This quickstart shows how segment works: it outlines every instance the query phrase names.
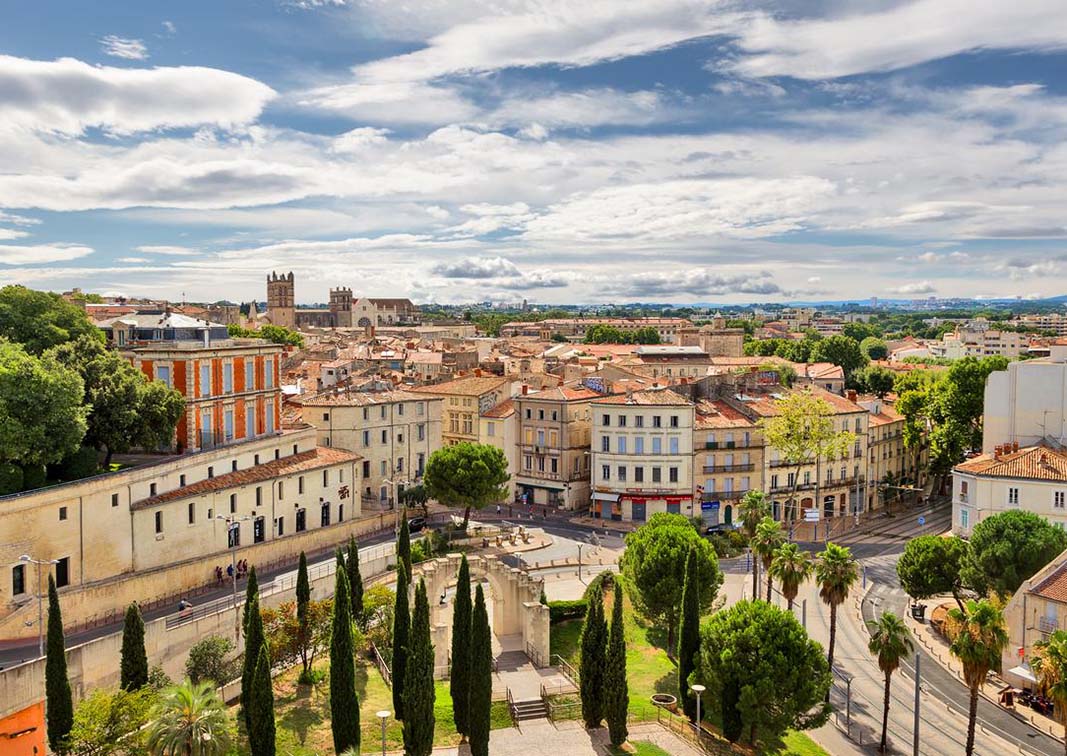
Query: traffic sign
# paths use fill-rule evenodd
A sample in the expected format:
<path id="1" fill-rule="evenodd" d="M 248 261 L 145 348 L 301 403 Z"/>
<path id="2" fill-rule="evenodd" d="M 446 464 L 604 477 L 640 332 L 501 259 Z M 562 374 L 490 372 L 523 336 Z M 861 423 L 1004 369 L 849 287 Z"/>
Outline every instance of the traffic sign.
<path id="1" fill-rule="evenodd" d="M 804 520 L 807 522 L 818 522 L 820 519 L 820 510 L 817 508 L 810 509 L 804 509 Z"/>
<path id="2" fill-rule="evenodd" d="M 926 522 L 925 516 L 921 516 L 918 518 L 918 522 L 919 526 L 924 526 Z"/>

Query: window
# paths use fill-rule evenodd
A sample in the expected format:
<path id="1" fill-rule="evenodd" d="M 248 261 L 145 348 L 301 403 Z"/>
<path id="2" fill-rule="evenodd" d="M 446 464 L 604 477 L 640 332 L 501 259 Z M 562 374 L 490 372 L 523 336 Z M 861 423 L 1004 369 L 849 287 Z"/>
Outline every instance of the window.
<path id="1" fill-rule="evenodd" d="M 524 455 L 524 469 L 529 470 L 532 468 L 532 456 L 528 455 Z"/>
<path id="2" fill-rule="evenodd" d="M 606 435 L 602 437 L 601 444 L 602 452 L 610 452 L 610 437 Z"/>
<path id="3" fill-rule="evenodd" d="M 1010 505 L 1017 506 L 1019 503 L 1019 489 L 1015 487 L 1008 487 L 1008 504 Z"/>
<path id="4" fill-rule="evenodd" d="M 675 428 L 679 427 L 679 417 L 673 414 L 670 418 L 670 427 Z"/>
<path id="5" fill-rule="evenodd" d="M 383 459 L 380 463 L 380 474 L 384 476 L 388 473 L 388 469 L 387 462 Z"/>
<path id="6" fill-rule="evenodd" d="M 229 362 L 225 362 L 223 365 L 223 393 L 232 393 L 233 389 L 233 365 Z"/>
<path id="7" fill-rule="evenodd" d="M 635 453 L 640 454 L 644 453 L 644 436 L 638 436 L 634 438 L 635 442 Z"/>
<path id="8" fill-rule="evenodd" d="M 652 482 L 657 483 L 661 482 L 661 468 L 657 467 L 651 467 L 652 477 Z"/>
<path id="9" fill-rule="evenodd" d="M 195 524 L 196 517 L 195 516 L 195 502 L 190 502 L 188 505 L 188 524 Z"/>
<path id="10" fill-rule="evenodd" d="M 961 502 L 965 502 L 968 500 L 968 496 L 969 482 L 964 480 L 965 481 L 961 481 L 959 498 Z"/>
<path id="11" fill-rule="evenodd" d="M 246 413 L 245 428 L 245 437 L 250 438 L 255 436 L 255 415 L 254 406 L 247 402 L 245 404 Z M 257 456 L 255 464 L 258 464 L 258 454 Z"/>
<path id="12" fill-rule="evenodd" d="M 621 465 L 617 467 L 617 479 L 621 482 L 625 482 L 627 478 L 627 468 Z"/>
<path id="13" fill-rule="evenodd" d="M 641 415 L 637 415 L 635 418 L 635 427 L 640 428 L 644 427 L 644 417 Z"/>
<path id="14" fill-rule="evenodd" d="M 669 454 L 679 454 L 679 438 L 675 437 L 668 438 L 669 444 Z"/>
<path id="15" fill-rule="evenodd" d="M 662 427 L 662 420 L 661 416 L 656 415 L 652 417 L 653 423 L 653 428 L 658 428 Z"/>
<path id="16" fill-rule="evenodd" d="M 153 482 L 149 487 L 149 496 L 154 497 L 157 492 L 157 484 Z"/>
<path id="17" fill-rule="evenodd" d="M 207 478 L 211 479 L 212 478 L 214 477 L 214 473 L 213 466 L 209 466 L 207 469 Z"/>
<path id="18" fill-rule="evenodd" d="M 257 508 L 262 505 L 262 487 L 257 485 L 256 490 L 255 499 L 255 503 Z"/>
<path id="19" fill-rule="evenodd" d="M 662 454 L 662 438 L 658 436 L 654 436 L 652 439 L 652 454 Z"/>
<path id="20" fill-rule="evenodd" d="M 68 508 L 65 506 L 60 506 L 59 509 L 59 520 L 62 521 L 66 520 L 68 515 Z"/>
<path id="21" fill-rule="evenodd" d="M 397 407 L 396 411 L 399 416 L 403 416 L 404 414 L 404 406 L 402 403 L 397 405 Z"/>
<path id="22" fill-rule="evenodd" d="M 618 419 L 618 427 L 627 427 L 627 417 L 624 415 L 620 415 Z"/>
<path id="23" fill-rule="evenodd" d="M 12 593 L 14 597 L 25 593 L 25 564 L 20 564 L 12 567 Z"/>
<path id="24" fill-rule="evenodd" d="M 297 509 L 296 518 L 296 526 L 295 528 L 296 532 L 301 532 L 306 530 L 306 509 Z"/>
<path id="25" fill-rule="evenodd" d="M 171 380 L 171 368 L 168 366 L 161 366 L 156 366 L 156 379 L 168 386 L 168 387 L 173 388 Z"/>
<path id="26" fill-rule="evenodd" d="M 323 471 L 323 487 L 327 487 L 329 484 L 329 469 Z"/>
<path id="27" fill-rule="evenodd" d="M 236 513 L 237 505 L 237 494 L 230 494 L 229 499 L 229 510 L 231 514 Z"/>
<path id="28" fill-rule="evenodd" d="M 371 476 L 370 463 L 369 461 L 363 461 L 362 466 L 362 475 L 364 478 L 368 478 Z"/>
<path id="29" fill-rule="evenodd" d="M 963 528 L 968 528 L 969 524 L 969 511 L 965 509 L 960 509 L 960 526 Z"/>
<path id="30" fill-rule="evenodd" d="M 267 402 L 265 406 L 265 412 L 266 418 L 265 429 L 267 434 L 271 434 L 274 433 L 275 414 L 275 406 L 273 400 Z M 275 450 L 275 459 L 278 459 L 279 454 L 278 450 Z"/>
<path id="31" fill-rule="evenodd" d="M 487 422 L 487 435 L 490 437 L 495 437 L 495 422 Z"/>
<path id="32" fill-rule="evenodd" d="M 532 411 L 529 407 L 525 411 L 525 418 L 528 419 L 532 419 Z"/>
<path id="33" fill-rule="evenodd" d="M 634 481 L 639 483 L 644 481 L 644 468 L 639 466 L 634 468 Z"/>
<path id="34" fill-rule="evenodd" d="M 668 467 L 669 475 L 669 482 L 673 483 L 677 483 L 679 479 L 679 473 L 677 467 Z"/>
<path id="35" fill-rule="evenodd" d="M 419 401 L 416 405 L 416 414 L 421 417 L 424 413 L 424 403 Z"/>
<path id="36" fill-rule="evenodd" d="M 254 543 L 262 543 L 265 539 L 265 518 L 262 516 L 258 516 L 253 522 L 253 539 Z"/>
<path id="37" fill-rule="evenodd" d="M 278 499 L 281 500 L 284 498 L 284 482 L 279 480 L 278 485 Z"/>
<path id="38" fill-rule="evenodd" d="M 284 517 L 277 517 L 277 534 L 280 536 L 284 535 Z"/>
<path id="39" fill-rule="evenodd" d="M 156 511 L 154 516 L 155 522 L 155 533 L 160 535 L 163 531 L 163 515 L 162 511 Z"/>
<path id="40" fill-rule="evenodd" d="M 619 436 L 617 439 L 617 449 L 619 454 L 623 454 L 627 453 L 627 437 L 623 436 Z"/>
<path id="41" fill-rule="evenodd" d="M 538 419 L 540 420 L 544 420 L 545 418 L 544 410 L 543 408 L 538 410 Z"/>
<path id="42" fill-rule="evenodd" d="M 111 495 L 111 506 L 116 508 L 119 504 L 119 494 L 116 493 Z"/>
<path id="43" fill-rule="evenodd" d="M 324 422 L 328 422 L 330 420 L 330 416 L 328 412 L 324 412 L 322 418 Z"/>
<path id="44" fill-rule="evenodd" d="M 610 415 L 608 414 L 603 414 L 602 417 L 602 425 L 606 427 L 610 427 Z"/>
<path id="45" fill-rule="evenodd" d="M 268 389 L 273 388 L 274 384 L 274 372 L 273 368 L 274 362 L 271 358 L 264 359 L 264 387 Z"/>
<path id="46" fill-rule="evenodd" d="M 199 396 L 205 397 L 211 396 L 210 375 L 210 363 L 206 362 L 202 362 L 200 365 L 200 387 Z"/>
<path id="47" fill-rule="evenodd" d="M 231 461 L 231 471 L 235 473 L 238 469 L 238 463 L 236 459 L 235 459 Z"/>
<path id="48" fill-rule="evenodd" d="M 330 512 L 330 503 L 324 501 L 321 506 L 320 521 L 321 527 L 329 526 L 331 517 Z"/>
<path id="49" fill-rule="evenodd" d="M 383 445 L 388 443 L 388 429 L 382 429 L 380 434 L 381 442 Z"/>
<path id="50" fill-rule="evenodd" d="M 425 440 L 425 428 L 424 424 L 417 424 L 417 440 L 421 441 Z"/>
<path id="51" fill-rule="evenodd" d="M 55 580 L 57 588 L 68 586 L 70 581 L 69 572 L 69 566 L 70 562 L 69 557 L 64 557 L 59 559 L 55 570 Z"/>
<path id="52" fill-rule="evenodd" d="M 557 421 L 558 419 L 558 414 L 557 410 L 552 410 L 551 415 L 552 422 L 553 421 Z"/>
<path id="53" fill-rule="evenodd" d="M 255 379 L 254 360 L 250 359 L 245 361 L 245 390 L 250 391 L 255 389 Z"/>
<path id="54" fill-rule="evenodd" d="M 1055 509 L 1064 509 L 1065 505 L 1065 494 L 1067 492 L 1061 491 L 1054 491 L 1054 500 L 1053 504 Z"/>
<path id="55" fill-rule="evenodd" d="M 370 443 L 370 431 L 365 429 L 362 433 L 362 445 L 365 447 L 369 447 Z"/>
<path id="56" fill-rule="evenodd" d="M 610 465 L 603 465 L 602 468 L 601 479 L 606 481 L 610 480 Z"/>

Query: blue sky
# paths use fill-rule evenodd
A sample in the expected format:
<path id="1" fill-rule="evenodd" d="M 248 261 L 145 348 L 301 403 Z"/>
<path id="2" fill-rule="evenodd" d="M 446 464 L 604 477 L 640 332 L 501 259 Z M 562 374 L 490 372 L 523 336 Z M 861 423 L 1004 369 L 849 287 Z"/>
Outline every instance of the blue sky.
<path id="1" fill-rule="evenodd" d="M 362 293 L 444 302 L 496 299 L 548 302 L 703 301 L 732 302 L 944 296 L 1048 296 L 1067 293 L 1067 80 L 1067 19 L 1061 0 L 974 3 L 968 0 L 824 0 L 780 2 L 449 0 L 229 0 L 222 2 L 12 3 L 0 31 L 0 282 L 195 300 L 263 298 L 269 270 L 295 271 L 298 301 L 325 301 L 330 286 L 347 285 Z"/>

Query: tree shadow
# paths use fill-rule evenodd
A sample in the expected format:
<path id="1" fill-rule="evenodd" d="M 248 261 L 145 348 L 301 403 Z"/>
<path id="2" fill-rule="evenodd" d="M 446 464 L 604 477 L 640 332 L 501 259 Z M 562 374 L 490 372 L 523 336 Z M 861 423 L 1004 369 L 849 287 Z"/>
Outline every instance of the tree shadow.
<path id="1" fill-rule="evenodd" d="M 292 732 L 301 745 L 305 744 L 309 730 L 320 725 L 325 721 L 323 716 L 316 708 L 300 705 L 289 709 L 279 722 L 279 726 Z"/>

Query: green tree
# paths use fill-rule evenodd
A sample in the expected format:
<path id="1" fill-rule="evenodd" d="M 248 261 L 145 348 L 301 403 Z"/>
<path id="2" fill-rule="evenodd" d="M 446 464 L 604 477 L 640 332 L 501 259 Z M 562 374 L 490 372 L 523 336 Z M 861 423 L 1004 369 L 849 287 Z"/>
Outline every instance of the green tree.
<path id="1" fill-rule="evenodd" d="M 310 666 L 309 655 L 311 636 L 310 619 L 308 610 L 311 598 L 311 592 L 307 570 L 307 559 L 304 551 L 300 551 L 297 578 L 295 593 L 296 597 L 296 613 L 298 625 L 297 636 L 297 642 L 299 647 L 302 666 L 300 678 L 301 682 L 310 682 Z"/>
<path id="2" fill-rule="evenodd" d="M 27 352 L 38 356 L 50 348 L 78 338 L 84 335 L 102 342 L 104 338 L 103 332 L 90 321 L 83 310 L 54 293 L 34 290 L 18 285 L 10 285 L 0 288 L 0 339 L 5 339 L 24 346 Z"/>
<path id="3" fill-rule="evenodd" d="M 482 585 L 478 583 L 475 590 L 475 598 L 472 614 L 470 674 L 470 692 L 468 712 L 469 744 L 472 756 L 488 756 L 490 730 L 492 687 L 492 660 L 491 633 Z"/>
<path id="4" fill-rule="evenodd" d="M 471 684 L 472 620 L 471 586 L 470 581 L 469 566 L 465 553 L 461 560 L 457 578 L 456 593 L 453 605 L 453 623 L 451 645 L 450 691 L 453 704 L 453 716 L 457 732 L 464 738 L 469 734 L 469 705 Z"/>
<path id="5" fill-rule="evenodd" d="M 1055 712 L 1060 723 L 1065 729 L 1065 744 L 1067 744 L 1067 632 L 1056 629 L 1047 640 L 1039 641 L 1035 644 L 1036 654 L 1032 660 L 1032 667 L 1037 676 L 1043 693 L 1055 702 Z"/>
<path id="6" fill-rule="evenodd" d="M 967 542 L 957 536 L 922 535 L 909 540 L 895 567 L 901 586 L 914 601 L 924 600 L 943 593 L 951 593 L 962 610 L 964 606 L 960 593 L 963 587 L 961 572 L 968 548 Z"/>
<path id="7" fill-rule="evenodd" d="M 396 578 L 397 582 L 393 618 L 391 668 L 393 705 L 396 718 L 402 721 L 405 717 L 404 702 L 404 676 L 411 632 L 411 617 L 408 596 L 409 575 L 402 559 L 397 565 Z"/>
<path id="8" fill-rule="evenodd" d="M 252 688 L 255 683 L 255 675 L 260 651 L 265 644 L 265 638 L 259 604 L 258 593 L 248 607 L 248 624 L 245 630 L 245 643 L 240 700 L 247 732 L 251 732 L 251 700 Z"/>
<path id="9" fill-rule="evenodd" d="M 845 324 L 842 329 L 842 335 L 854 339 L 862 344 L 866 339 L 877 338 L 879 332 L 873 325 L 860 321 Z"/>
<path id="10" fill-rule="evenodd" d="M 363 614 L 367 627 L 367 639 L 380 649 L 390 649 L 394 646 L 392 638 L 394 619 L 395 592 L 387 586 L 379 584 L 370 586 L 364 593 L 363 608 Z"/>
<path id="11" fill-rule="evenodd" d="M 604 683 L 604 713 L 608 726 L 610 743 L 617 748 L 625 742 L 628 736 L 627 719 L 629 702 L 627 678 L 625 632 L 623 617 L 624 596 L 621 581 L 615 581 L 611 624 L 605 664 Z"/>
<path id="12" fill-rule="evenodd" d="M 860 350 L 869 360 L 874 361 L 885 360 L 888 356 L 888 348 L 886 342 L 874 335 L 863 338 L 860 342 Z"/>
<path id="13" fill-rule="evenodd" d="M 149 716 L 148 741 L 149 749 L 154 756 L 222 756 L 229 752 L 231 740 L 230 721 L 225 705 L 216 694 L 213 683 L 207 682 L 193 683 L 188 682 L 164 690 Z"/>
<path id="14" fill-rule="evenodd" d="M 464 507 L 464 519 L 462 527 L 466 528 L 472 508 L 481 509 L 492 503 L 501 501 L 509 495 L 506 485 L 510 477 L 507 470 L 507 461 L 502 450 L 494 446 L 484 444 L 461 443 L 440 448 L 432 454 L 428 462 L 424 476 L 424 484 L 429 496 L 445 506 L 454 507 Z"/>
<path id="15" fill-rule="evenodd" d="M 836 431 L 834 424 L 834 412 L 829 403 L 808 390 L 791 392 L 776 404 L 777 415 L 761 420 L 766 446 L 777 450 L 783 462 L 793 467 L 793 485 L 783 519 L 794 520 L 796 513 L 796 492 L 802 466 L 813 463 L 818 458 L 828 459 L 841 457 L 849 452 L 856 436 L 848 431 Z"/>
<path id="16" fill-rule="evenodd" d="M 601 324 L 597 324 L 586 330 L 586 334 L 584 340 L 585 343 L 593 344 L 614 343 L 618 344 L 625 343 L 631 343 L 630 337 L 615 326 Z"/>
<path id="17" fill-rule="evenodd" d="M 687 554 L 685 562 L 685 576 L 681 598 L 681 625 L 679 630 L 677 651 L 678 669 L 679 699 L 687 716 L 693 721 L 696 717 L 696 703 L 689 691 L 689 677 L 696 665 L 700 641 L 699 635 L 700 625 L 700 580 L 696 550 L 691 547 Z"/>
<path id="18" fill-rule="evenodd" d="M 800 585 L 812 575 L 814 566 L 810 555 L 794 543 L 784 543 L 775 553 L 770 566 L 770 575 L 779 581 L 782 593 L 787 601 L 787 607 L 791 611 Z"/>
<path id="19" fill-rule="evenodd" d="M 884 691 L 882 725 L 880 748 L 884 753 L 887 746 L 887 726 L 891 697 L 891 678 L 903 659 L 912 652 L 914 645 L 908 628 L 900 617 L 890 612 L 883 612 L 876 621 L 869 622 L 872 631 L 868 649 L 872 655 L 876 656 L 878 665 L 884 676 Z"/>
<path id="20" fill-rule="evenodd" d="M 984 519 L 974 527 L 962 564 L 961 577 L 963 583 L 981 596 L 993 591 L 1003 596 L 1010 596 L 1029 578 L 1067 548 L 1067 534 L 1037 514 L 1020 510 L 1009 510 Z"/>
<path id="21" fill-rule="evenodd" d="M 862 352 L 859 342 L 852 338 L 840 334 L 836 334 L 822 339 L 816 343 L 810 358 L 812 362 L 829 362 L 842 368 L 846 379 L 857 370 L 865 366 L 869 361 L 867 356 Z"/>
<path id="22" fill-rule="evenodd" d="M 138 733 L 148 721 L 150 711 L 156 696 L 155 691 L 147 688 L 133 690 L 96 688 L 75 707 L 72 727 L 68 739 L 69 751 L 80 756 L 107 756 L 121 754 L 131 756 L 142 752 L 142 740 Z"/>
<path id="23" fill-rule="evenodd" d="M 211 682 L 216 687 L 230 682 L 236 676 L 235 663 L 228 658 L 235 648 L 234 643 L 228 638 L 215 635 L 211 635 L 197 642 L 190 650 L 185 666 L 186 675 L 192 683 Z"/>
<path id="24" fill-rule="evenodd" d="M 829 638 L 827 657 L 829 668 L 833 669 L 834 654 L 837 628 L 837 609 L 846 599 L 851 589 L 859 578 L 857 566 L 849 548 L 828 542 L 825 548 L 816 558 L 814 572 L 821 600 L 830 607 Z"/>
<path id="25" fill-rule="evenodd" d="M 429 496 L 424 485 L 420 484 L 405 487 L 400 493 L 398 498 L 404 507 L 421 507 L 425 508 L 429 499 Z"/>
<path id="26" fill-rule="evenodd" d="M 646 326 L 635 329 L 630 335 L 629 340 L 632 344 L 652 345 L 659 345 L 661 341 L 658 330 L 654 327 L 650 326 Z"/>
<path id="27" fill-rule="evenodd" d="M 126 610 L 122 638 L 120 668 L 120 684 L 123 689 L 129 691 L 136 690 L 148 684 L 149 668 L 144 639 L 145 635 L 145 627 L 139 608 L 136 603 L 132 603 Z"/>
<path id="28" fill-rule="evenodd" d="M 333 622 L 330 652 L 330 692 L 331 726 L 335 753 L 339 753 L 351 746 L 360 747 L 360 723 L 359 702 L 355 686 L 354 646 L 352 630 L 351 601 L 346 570 L 338 570 L 335 575 L 335 588 Z"/>
<path id="29" fill-rule="evenodd" d="M 879 397 L 883 397 L 894 389 L 896 379 L 894 373 L 887 368 L 876 365 L 870 365 L 853 373 L 852 380 L 853 384 L 859 391 L 874 394 Z"/>
<path id="30" fill-rule="evenodd" d="M 258 600 L 258 580 L 254 564 L 250 567 L 247 579 L 245 600 L 242 611 L 242 630 L 247 633 L 248 622 L 252 606 L 253 600 Z"/>
<path id="31" fill-rule="evenodd" d="M 967 756 L 973 754 L 975 725 L 979 692 L 989 672 L 1000 669 L 1001 655 L 1009 641 L 1002 610 L 998 605 L 987 599 L 967 601 L 965 609 L 954 607 L 949 611 L 946 626 L 946 634 L 950 640 L 949 652 L 960 661 L 963 667 L 964 681 L 970 690 L 969 718 L 966 751 Z"/>
<path id="32" fill-rule="evenodd" d="M 347 550 L 346 569 L 349 583 L 351 602 L 352 618 L 362 630 L 366 630 L 366 622 L 364 617 L 363 606 L 364 587 L 360 569 L 358 546 L 354 537 L 350 537 Z"/>
<path id="33" fill-rule="evenodd" d="M 250 698 L 250 711 L 248 736 L 251 756 L 275 756 L 276 752 L 275 746 L 276 730 L 274 712 L 274 700 L 268 648 L 264 644 L 259 650 L 253 679 L 254 683 Z"/>
<path id="34" fill-rule="evenodd" d="M 607 628 L 604 616 L 602 588 L 598 585 L 592 591 L 588 599 L 588 604 L 580 641 L 580 651 L 579 680 L 583 719 L 588 729 L 599 727 L 604 716 L 604 694 L 607 636 Z"/>
<path id="35" fill-rule="evenodd" d="M 685 561 L 690 548 L 695 548 L 700 590 L 700 606 L 703 611 L 711 605 L 723 580 L 713 548 L 707 540 L 702 538 L 687 518 L 679 514 L 655 513 L 645 524 L 626 536 L 626 548 L 621 560 L 622 572 L 633 588 L 631 599 L 643 614 L 668 630 L 668 647 L 675 648 L 675 632 L 678 626 L 682 591 L 685 579 Z"/>
<path id="36" fill-rule="evenodd" d="M 700 661 L 694 675 L 713 691 L 719 691 L 723 722 L 739 718 L 741 726 L 736 733 L 748 730 L 750 742 L 755 746 L 772 746 L 789 729 L 810 729 L 826 722 L 831 708 L 824 700 L 831 683 L 831 675 L 821 646 L 810 639 L 793 615 L 765 602 L 744 600 L 731 607 L 714 613 L 702 624 Z"/>
<path id="37" fill-rule="evenodd" d="M 756 529 L 760 521 L 771 514 L 771 505 L 764 493 L 757 490 L 750 490 L 742 498 L 738 508 L 740 523 L 750 546 L 756 533 Z M 753 596 L 757 596 L 759 579 L 758 572 L 759 563 L 754 559 L 752 572 L 753 588 Z"/>
<path id="38" fill-rule="evenodd" d="M 406 515 L 402 519 L 399 532 L 397 538 L 397 548 L 398 567 L 402 562 L 409 577 L 412 573 L 412 561 L 411 546 L 409 525 Z"/>
<path id="39" fill-rule="evenodd" d="M 755 553 L 759 558 L 767 578 L 766 600 L 770 603 L 772 595 L 773 579 L 770 569 L 775 553 L 785 542 L 785 536 L 781 524 L 770 517 L 763 517 L 758 524 L 752 542 L 752 546 Z M 759 597 L 754 595 L 754 599 Z"/>
<path id="40" fill-rule="evenodd" d="M 66 741 L 73 724 L 73 708 L 71 688 L 68 680 L 63 626 L 58 594 L 53 576 L 49 574 L 46 659 L 45 675 L 47 740 L 50 748 L 57 753 L 66 753 Z"/>
<path id="41" fill-rule="evenodd" d="M 38 465 L 56 462 L 77 451 L 85 435 L 87 409 L 82 405 L 83 385 L 77 373 L 62 366 L 49 355 L 38 357 L 28 353 L 18 344 L 0 341 L 0 461 L 26 465 Z"/>
<path id="42" fill-rule="evenodd" d="M 411 628 L 410 643 L 404 671 L 404 704 L 403 737 L 405 754 L 411 756 L 429 756 L 433 748 L 435 720 L 434 648 L 431 642 L 430 629 L 429 604 L 424 580 L 420 579 L 416 589 Z"/>

